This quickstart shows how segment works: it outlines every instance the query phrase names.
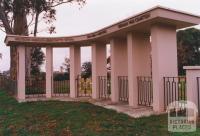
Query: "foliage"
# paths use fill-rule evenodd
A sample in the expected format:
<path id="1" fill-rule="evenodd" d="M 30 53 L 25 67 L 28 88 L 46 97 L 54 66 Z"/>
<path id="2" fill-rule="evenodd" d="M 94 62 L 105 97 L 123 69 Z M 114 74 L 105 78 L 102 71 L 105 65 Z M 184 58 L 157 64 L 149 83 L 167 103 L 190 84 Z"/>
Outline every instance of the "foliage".
<path id="1" fill-rule="evenodd" d="M 37 27 L 38 23 L 42 22 L 42 21 L 47 24 L 49 33 L 53 33 L 55 29 L 55 26 L 53 26 L 53 21 L 57 20 L 56 19 L 55 14 L 56 16 L 56 7 L 62 4 L 69 3 L 79 3 L 77 4 L 83 6 L 86 2 L 86 0 L 0 0 L 0 21 L 1 19 L 0 25 L 5 32 L 9 34 L 15 34 L 13 24 L 15 20 L 16 19 L 14 15 L 25 15 L 31 18 L 29 23 L 27 23 L 28 25 L 26 29 L 27 29 L 27 32 L 30 28 L 30 34 L 32 34 L 36 35 L 37 31 Z M 40 15 L 42 15 L 42 16 L 41 20 L 38 20 Z M 33 29 L 29 26 L 31 26 L 34 25 Z"/>
<path id="2" fill-rule="evenodd" d="M 33 48 L 34 51 L 30 52 L 32 53 L 31 56 L 32 56 L 31 59 L 31 75 L 36 75 L 40 74 L 41 69 L 40 71 L 40 65 L 42 65 L 44 61 L 44 53 L 42 52 L 40 47 Z"/>
<path id="3" fill-rule="evenodd" d="M 90 62 L 84 62 L 82 65 L 81 70 L 82 68 L 82 77 L 85 78 L 90 78 L 92 75 L 92 63 Z"/>
<path id="4" fill-rule="evenodd" d="M 179 73 L 180 75 L 184 75 L 185 73 L 184 69 L 183 71 L 183 66 L 192 65 L 200 65 L 200 30 L 198 29 L 192 28 L 188 28 L 190 29 L 182 30 L 177 32 L 177 36 L 178 54 L 178 63 Z"/>
<path id="5" fill-rule="evenodd" d="M 68 73 L 70 73 L 70 59 L 66 57 L 64 61 L 63 66 L 62 68 Z"/>
<path id="6" fill-rule="evenodd" d="M 54 81 L 60 81 L 69 80 L 69 73 L 67 72 L 63 73 L 55 73 L 54 76 Z"/>
<path id="7" fill-rule="evenodd" d="M 86 0 L 0 0 L 0 30 L 4 31 L 6 34 L 23 35 L 28 35 L 32 34 L 36 36 L 38 32 L 44 31 L 48 31 L 50 33 L 55 33 L 55 27 L 53 23 L 56 19 L 56 7 L 62 4 L 69 3 L 77 3 L 81 6 L 85 4 Z M 38 71 L 41 63 L 36 61 L 32 63 L 34 63 L 34 65 L 31 64 L 31 60 L 39 60 L 41 56 L 42 55 L 36 55 L 38 52 L 43 53 L 40 48 L 34 49 L 33 48 L 32 53 L 28 52 L 28 47 L 26 50 L 26 73 L 34 73 Z M 11 65 L 10 63 L 11 69 L 10 68 L 11 73 L 11 77 L 16 80 L 17 71 L 16 73 L 17 63 L 17 51 L 15 47 L 11 47 L 10 51 L 11 61 Z M 38 24 L 43 22 L 48 26 L 45 29 L 38 31 Z M 31 65 L 32 66 L 34 66 L 33 71 L 30 72 Z M 31 57 L 30 54 L 35 54 L 35 55 Z M 29 50 L 31 49 L 30 47 Z M 32 58 L 35 57 L 37 58 Z M 35 67 L 37 66 L 38 68 Z"/>

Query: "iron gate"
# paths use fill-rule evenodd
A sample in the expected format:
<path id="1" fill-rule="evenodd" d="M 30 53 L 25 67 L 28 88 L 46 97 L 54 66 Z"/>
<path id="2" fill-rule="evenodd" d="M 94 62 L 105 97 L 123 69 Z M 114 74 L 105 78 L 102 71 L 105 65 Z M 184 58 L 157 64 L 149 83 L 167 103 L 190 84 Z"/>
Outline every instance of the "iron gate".
<path id="1" fill-rule="evenodd" d="M 36 77 L 26 77 L 25 84 L 25 88 L 26 88 L 25 90 L 26 98 L 30 98 L 45 97 L 46 95 L 46 80 L 44 78 Z"/>
<path id="2" fill-rule="evenodd" d="M 77 76 L 76 83 L 77 89 L 76 87 L 77 97 L 91 97 L 92 93 L 92 82 L 91 78 L 82 78 L 81 76 Z"/>
<path id="3" fill-rule="evenodd" d="M 69 96 L 70 92 L 70 80 L 64 80 L 58 81 L 54 80 L 53 83 L 53 89 L 52 96 L 56 97 L 65 96 Z"/>
<path id="4" fill-rule="evenodd" d="M 152 81 L 152 77 L 145 77 L 139 76 L 138 78 L 137 76 L 138 90 L 138 105 L 145 106 L 152 106 L 153 102 L 153 88 Z"/>

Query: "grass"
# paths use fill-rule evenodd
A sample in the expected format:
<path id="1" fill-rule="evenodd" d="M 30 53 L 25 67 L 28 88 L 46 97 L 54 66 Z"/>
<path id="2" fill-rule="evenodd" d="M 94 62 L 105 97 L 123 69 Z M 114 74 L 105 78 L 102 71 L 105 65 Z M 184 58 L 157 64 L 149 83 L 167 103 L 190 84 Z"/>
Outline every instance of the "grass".
<path id="1" fill-rule="evenodd" d="M 195 136 L 200 135 L 200 130 L 199 126 L 196 133 L 169 133 L 167 130 L 167 115 L 154 116 L 137 119 L 131 118 L 126 115 L 117 113 L 114 111 L 105 109 L 88 103 L 72 102 L 61 102 L 57 101 L 39 102 L 19 103 L 14 99 L 6 94 L 4 91 L 0 91 L 0 136 L 52 136 L 58 135 L 59 136 L 171 136 Z"/>

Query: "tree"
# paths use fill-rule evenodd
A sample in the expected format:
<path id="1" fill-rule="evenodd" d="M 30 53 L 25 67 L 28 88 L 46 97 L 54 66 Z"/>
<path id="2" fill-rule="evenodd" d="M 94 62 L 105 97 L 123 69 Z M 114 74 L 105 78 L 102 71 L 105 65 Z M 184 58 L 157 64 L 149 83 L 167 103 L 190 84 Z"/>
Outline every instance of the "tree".
<path id="1" fill-rule="evenodd" d="M 185 73 L 184 69 L 183 71 L 183 66 L 192 65 L 200 65 L 200 30 L 198 29 L 192 28 L 188 28 L 190 29 L 182 30 L 177 32 L 177 36 L 178 54 L 178 65 L 179 73 L 180 75 L 184 75 Z"/>
<path id="2" fill-rule="evenodd" d="M 34 50 L 31 55 L 32 56 L 31 59 L 31 75 L 39 75 L 39 74 L 41 70 L 40 69 L 40 65 L 42 65 L 44 61 L 44 54 L 45 53 L 41 52 L 41 48 L 37 47 L 38 48 L 34 48 Z"/>
<path id="3" fill-rule="evenodd" d="M 0 53 L 0 59 L 2 59 L 2 53 Z"/>
<path id="4" fill-rule="evenodd" d="M 2 31 L 3 31 L 7 34 L 24 35 L 28 35 L 32 34 L 36 36 L 38 32 L 38 24 L 42 21 L 46 23 L 47 24 L 48 32 L 51 33 L 55 32 L 55 27 L 53 26 L 53 22 L 56 18 L 55 19 L 56 12 L 55 7 L 56 7 L 62 4 L 75 2 L 81 5 L 85 4 L 85 0 L 0 0 L 0 27 Z M 11 59 L 11 67 L 10 71 L 13 78 L 16 78 L 17 55 L 17 52 L 15 47 L 11 47 L 10 49 Z M 26 51 L 26 67 L 27 73 L 30 73 L 31 60 L 35 60 L 31 58 L 31 54 L 37 54 L 38 53 L 33 53 L 31 52 L 37 51 L 41 52 L 41 50 L 37 49 L 27 48 Z M 35 55 L 34 57 L 38 57 L 39 56 Z M 38 66 L 39 66 L 40 62 L 38 62 Z M 31 18 L 32 19 L 27 19 L 27 18 Z M 39 16 L 42 15 L 42 17 Z M 39 59 L 34 59 L 37 60 Z"/>
<path id="5" fill-rule="evenodd" d="M 82 68 L 82 74 L 83 78 L 90 78 L 92 75 L 92 66 L 91 62 L 84 62 L 82 65 L 81 70 Z"/>
<path id="6" fill-rule="evenodd" d="M 70 73 L 70 59 L 66 57 L 64 61 L 63 66 L 64 70 L 68 73 Z"/>

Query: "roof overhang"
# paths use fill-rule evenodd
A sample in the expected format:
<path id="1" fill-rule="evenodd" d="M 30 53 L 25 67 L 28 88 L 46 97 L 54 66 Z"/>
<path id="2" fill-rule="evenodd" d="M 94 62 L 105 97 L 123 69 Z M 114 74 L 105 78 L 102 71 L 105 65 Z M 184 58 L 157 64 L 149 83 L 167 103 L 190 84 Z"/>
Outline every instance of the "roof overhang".
<path id="1" fill-rule="evenodd" d="M 23 45 L 28 46 L 44 46 L 63 47 L 67 47 L 71 45 L 82 45 L 82 46 L 91 44 L 95 41 L 96 42 L 105 42 L 105 43 L 109 42 L 110 38 L 115 37 L 125 37 L 128 32 L 132 32 L 145 33 L 150 35 L 150 30 L 152 25 L 159 23 L 160 24 L 176 27 L 176 29 L 180 29 L 193 26 L 200 24 L 200 16 L 195 15 L 188 13 L 158 6 L 138 14 L 131 17 L 99 30 L 94 32 L 82 35 L 75 36 L 59 37 L 33 37 L 27 36 L 11 35 L 7 35 L 5 39 L 5 42 L 7 46 L 15 46 L 23 44 Z"/>

